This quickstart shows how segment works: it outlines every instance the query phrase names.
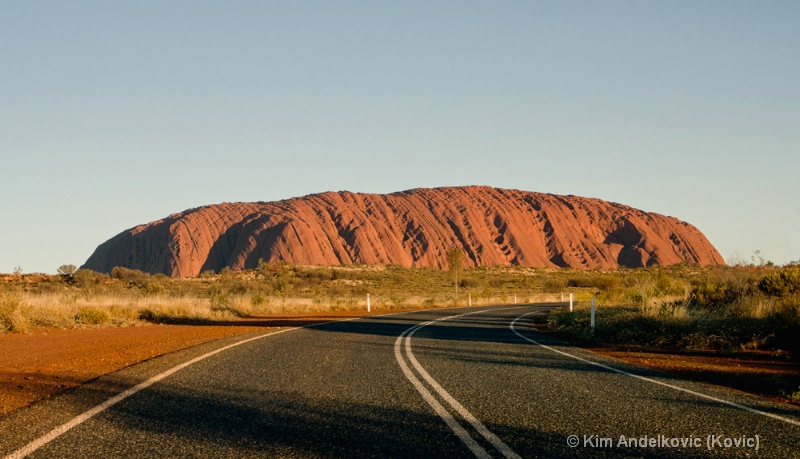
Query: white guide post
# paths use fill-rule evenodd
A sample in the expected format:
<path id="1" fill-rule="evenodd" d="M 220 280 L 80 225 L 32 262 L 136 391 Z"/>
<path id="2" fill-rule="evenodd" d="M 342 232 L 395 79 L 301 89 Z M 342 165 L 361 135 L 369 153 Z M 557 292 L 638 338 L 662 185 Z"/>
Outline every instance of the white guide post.
<path id="1" fill-rule="evenodd" d="M 591 303 L 591 329 L 592 333 L 594 332 L 596 323 L 596 311 L 595 296 L 592 296 Z"/>
<path id="2" fill-rule="evenodd" d="M 468 294 L 468 305 L 471 306 L 472 306 L 471 294 L 472 293 Z"/>
<path id="3" fill-rule="evenodd" d="M 564 300 L 564 295 L 562 291 L 561 296 L 561 301 L 563 304 Z"/>
<path id="4" fill-rule="evenodd" d="M 517 296 L 518 295 L 514 294 L 514 304 L 517 304 Z"/>
<path id="5" fill-rule="evenodd" d="M 569 295 L 569 300 L 570 312 L 573 312 L 573 295 L 571 292 Z"/>
<path id="6" fill-rule="evenodd" d="M 371 312 L 371 305 L 370 298 L 370 294 L 368 293 L 366 298 L 367 306 L 367 312 Z"/>

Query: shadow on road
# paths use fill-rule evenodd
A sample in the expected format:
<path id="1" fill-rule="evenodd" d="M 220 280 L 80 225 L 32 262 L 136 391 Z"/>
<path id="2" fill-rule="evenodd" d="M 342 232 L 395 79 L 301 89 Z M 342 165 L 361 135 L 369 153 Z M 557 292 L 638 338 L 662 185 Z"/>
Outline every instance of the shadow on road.
<path id="1" fill-rule="evenodd" d="M 229 388 L 209 387 L 194 390 L 175 385 L 160 385 L 118 405 L 80 428 L 80 439 L 71 433 L 54 442 L 50 450 L 75 457 L 303 457 L 338 458 L 368 457 L 439 458 L 462 458 L 471 456 L 465 446 L 426 405 L 416 409 L 355 402 L 335 397 L 312 397 L 293 391 L 257 391 L 245 393 Z M 567 435 L 508 425 L 486 424 L 490 430 L 500 433 L 506 442 L 523 457 L 656 457 L 663 458 L 692 457 L 685 451 L 571 448 L 566 445 Z M 496 453 L 489 444 L 483 444 L 489 452 Z"/>

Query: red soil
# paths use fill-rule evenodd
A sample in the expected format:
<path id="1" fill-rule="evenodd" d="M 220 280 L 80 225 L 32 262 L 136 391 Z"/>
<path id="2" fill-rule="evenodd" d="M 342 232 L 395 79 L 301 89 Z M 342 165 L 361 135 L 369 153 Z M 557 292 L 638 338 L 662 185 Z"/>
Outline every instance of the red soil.
<path id="1" fill-rule="evenodd" d="M 0 334 L 0 415 L 84 383 L 100 376 L 151 358 L 202 343 L 229 336 L 267 330 L 268 328 L 291 327 L 326 321 L 359 314 L 355 312 L 339 313 L 280 315 L 244 320 L 222 325 L 145 325 L 136 327 L 62 330 L 39 329 L 29 334 Z"/>
<path id="2" fill-rule="evenodd" d="M 0 339 L 0 415 L 79 385 L 97 377 L 154 357 L 205 342 L 224 337 L 266 330 L 270 328 L 293 327 L 364 314 L 357 311 L 336 313 L 279 315 L 243 320 L 220 325 L 148 325 L 137 327 L 76 330 L 39 330 L 30 334 L 1 334 Z M 786 397 L 786 388 L 800 390 L 800 364 L 785 357 L 756 352 L 733 356 L 728 356 L 711 353 L 674 353 L 628 348 L 591 349 L 593 351 L 622 360 L 694 379 L 724 386 L 800 405 L 799 400 L 791 400 Z"/>

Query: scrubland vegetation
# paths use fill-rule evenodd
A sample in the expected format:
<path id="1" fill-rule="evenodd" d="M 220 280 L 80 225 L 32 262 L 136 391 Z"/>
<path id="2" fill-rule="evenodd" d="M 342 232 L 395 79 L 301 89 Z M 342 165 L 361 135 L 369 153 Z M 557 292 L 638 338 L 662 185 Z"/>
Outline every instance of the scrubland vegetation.
<path id="1" fill-rule="evenodd" d="M 696 269 L 684 267 L 625 271 L 586 277 L 585 282 L 594 282 L 598 290 L 597 327 L 591 332 L 588 304 L 582 303 L 573 314 L 561 309 L 553 312 L 548 319 L 551 329 L 565 336 L 584 343 L 611 343 L 671 349 L 736 351 L 743 350 L 765 350 L 781 352 L 797 357 L 800 353 L 800 266 L 739 266 Z"/>
<path id="2" fill-rule="evenodd" d="M 118 267 L 109 276 L 87 270 L 59 269 L 60 275 L 13 274 L 0 277 L 0 332 L 26 332 L 37 327 L 71 328 L 105 326 L 129 326 L 150 322 L 175 323 L 205 323 L 273 313 L 361 310 L 366 309 L 366 294 L 370 293 L 373 311 L 418 307 L 466 306 L 470 297 L 473 305 L 513 303 L 515 295 L 518 303 L 561 300 L 561 294 L 574 293 L 577 303 L 574 313 L 559 307 L 547 318 L 550 329 L 579 341 L 645 345 L 666 348 L 731 350 L 758 349 L 800 354 L 800 266 L 750 266 L 701 268 L 683 265 L 607 272 L 521 268 L 477 268 L 455 272 L 428 268 L 348 266 L 336 267 L 305 267 L 262 263 L 259 269 L 241 272 L 204 273 L 193 279 L 175 279 Z M 596 294 L 598 306 L 597 326 L 593 334 L 589 329 L 588 302 Z"/>
<path id="3" fill-rule="evenodd" d="M 8 275 L 0 277 L 0 330 L 8 332 L 25 332 L 37 327 L 71 328 L 110 325 L 136 325 L 145 322 L 178 323 L 205 323 L 273 313 L 332 312 L 366 309 L 366 294 L 370 294 L 372 311 L 466 305 L 470 298 L 475 305 L 513 302 L 515 293 L 519 303 L 540 300 L 542 289 L 532 271 L 509 269 L 477 269 L 460 278 L 458 295 L 450 271 L 422 268 L 350 266 L 336 267 L 303 267 L 278 264 L 261 264 L 259 269 L 240 272 L 225 270 L 219 273 L 206 272 L 195 278 L 172 279 L 160 274 L 153 275 L 125 268 L 116 268 L 108 275 L 86 270 L 76 270 L 69 274 L 51 275 Z"/>

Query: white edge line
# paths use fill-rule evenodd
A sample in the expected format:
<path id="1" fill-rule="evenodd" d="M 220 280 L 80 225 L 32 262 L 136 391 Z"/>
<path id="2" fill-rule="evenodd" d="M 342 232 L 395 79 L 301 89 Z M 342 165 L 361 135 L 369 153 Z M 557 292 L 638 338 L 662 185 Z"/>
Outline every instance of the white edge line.
<path id="1" fill-rule="evenodd" d="M 169 369 L 138 384 L 112 397 L 77 416 L 40 437 L 21 448 L 8 455 L 5 459 L 17 459 L 25 457 L 66 432 L 100 413 L 169 376 L 193 364 L 219 353 L 239 345 L 270 336 L 298 329 L 304 327 L 294 327 L 287 329 L 268 333 L 236 342 L 197 357 Z"/>
<path id="2" fill-rule="evenodd" d="M 272 332 L 239 341 L 207 353 L 171 368 L 136 385 L 108 399 L 68 421 L 6 456 L 5 459 L 19 459 L 23 458 L 77 426 L 117 404 L 167 377 L 193 364 L 224 351 L 249 342 L 286 332 L 331 323 L 351 321 L 366 318 L 383 317 L 413 312 L 423 312 L 431 310 L 423 310 L 419 311 L 404 311 L 386 314 L 363 316 L 311 324 Z"/>
<path id="3" fill-rule="evenodd" d="M 754 408 L 691 390 L 653 379 L 631 373 L 609 366 L 573 355 L 548 346 L 537 341 L 522 335 L 515 328 L 515 323 L 522 318 L 539 311 L 534 311 L 518 317 L 510 323 L 510 329 L 517 335 L 523 339 L 551 351 L 571 358 L 592 365 L 614 372 L 666 387 L 712 401 L 771 418 L 793 425 L 800 426 L 800 421 L 795 420 L 774 414 L 762 411 Z"/>

